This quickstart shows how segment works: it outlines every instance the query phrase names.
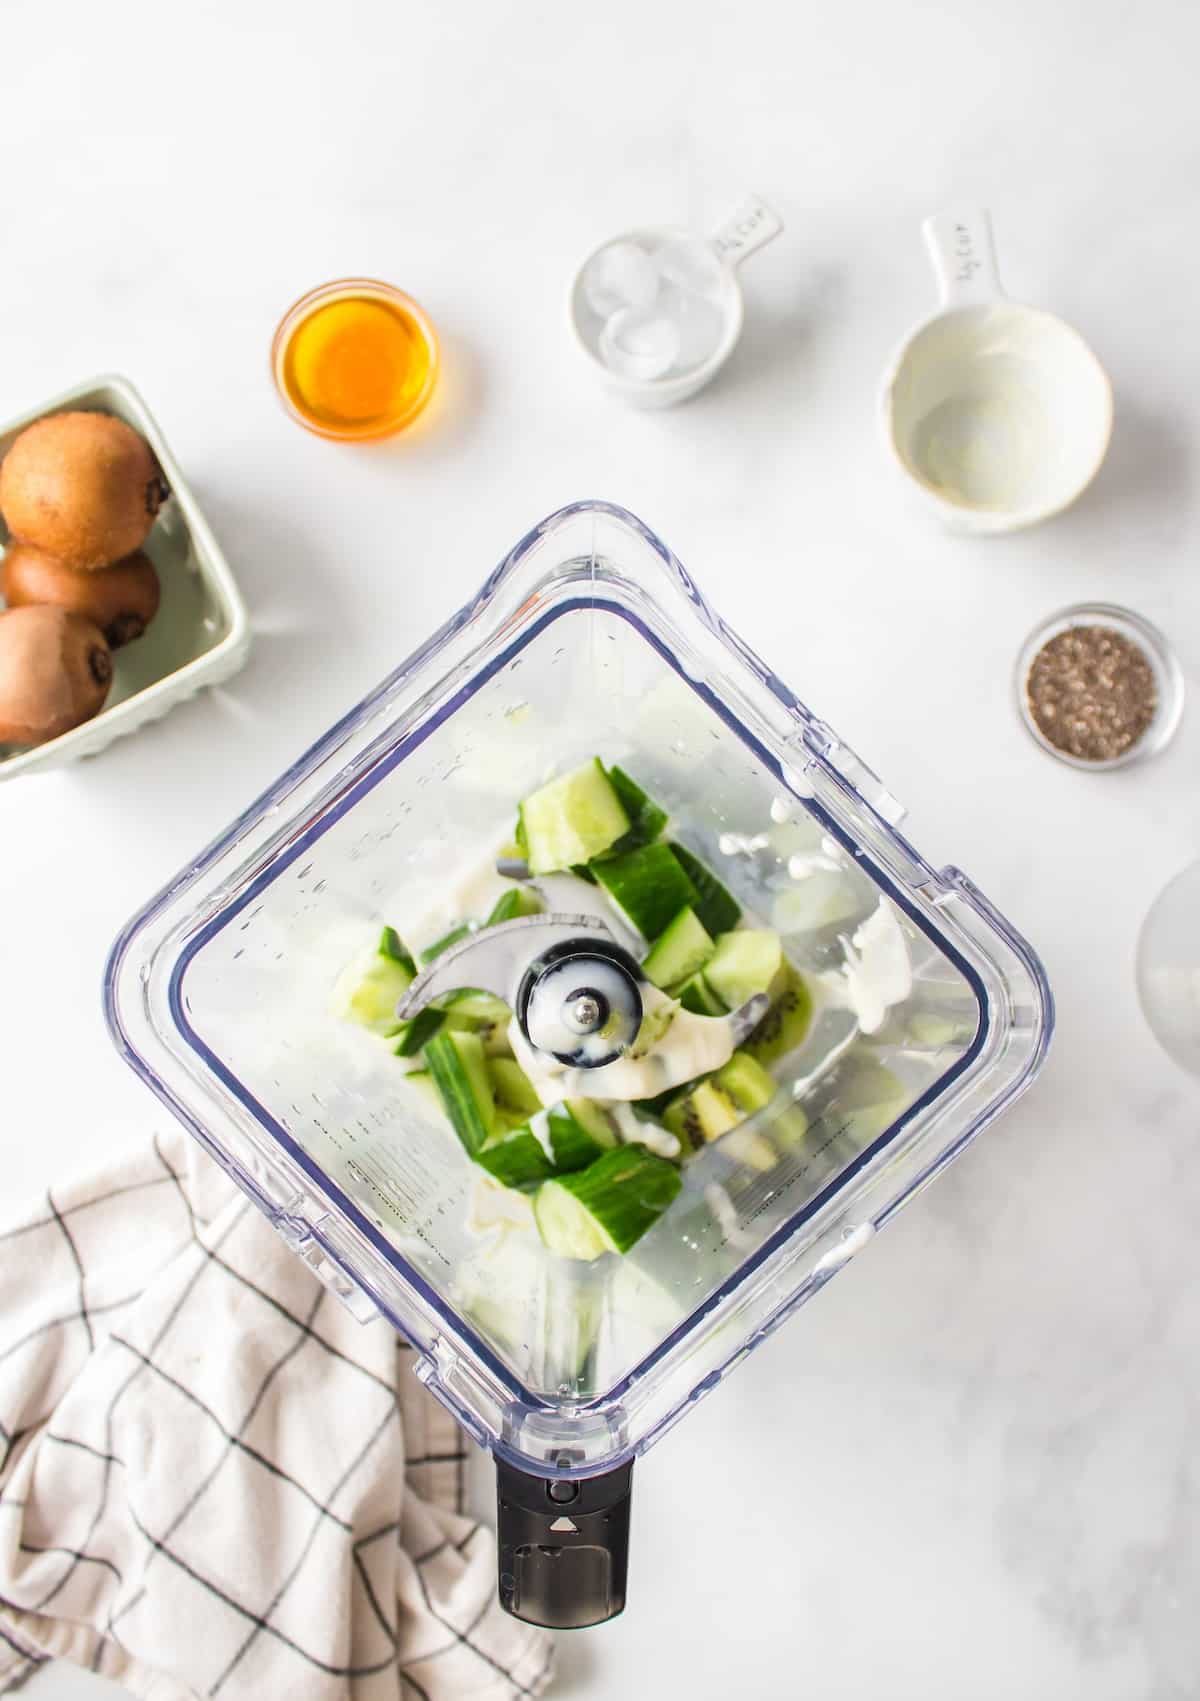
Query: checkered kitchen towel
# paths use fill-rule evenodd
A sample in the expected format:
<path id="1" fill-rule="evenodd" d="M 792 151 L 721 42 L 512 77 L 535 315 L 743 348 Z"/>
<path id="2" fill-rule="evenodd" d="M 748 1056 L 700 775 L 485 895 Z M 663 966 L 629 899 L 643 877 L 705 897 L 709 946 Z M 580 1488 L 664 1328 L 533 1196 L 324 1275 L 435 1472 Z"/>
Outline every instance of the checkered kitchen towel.
<path id="1" fill-rule="evenodd" d="M 550 1676 L 549 1639 L 503 1614 L 495 1600 L 495 1552 L 490 1532 L 459 1514 L 464 1438 L 411 1374 L 408 1351 L 382 1321 L 358 1326 L 193 1142 L 177 1133 L 77 1184 L 58 1186 L 0 1237 L 0 1690 L 13 1687 L 48 1656 L 65 1657 L 115 1679 L 149 1701 L 190 1701 L 200 1696 L 298 1701 L 489 1701 L 540 1694 Z"/>

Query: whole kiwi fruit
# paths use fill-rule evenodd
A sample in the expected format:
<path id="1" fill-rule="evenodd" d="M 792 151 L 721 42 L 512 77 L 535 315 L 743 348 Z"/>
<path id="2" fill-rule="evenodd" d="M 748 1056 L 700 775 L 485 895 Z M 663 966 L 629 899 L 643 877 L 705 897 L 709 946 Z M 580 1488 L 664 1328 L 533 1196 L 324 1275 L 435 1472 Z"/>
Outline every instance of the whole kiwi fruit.
<path id="1" fill-rule="evenodd" d="M 19 434 L 0 465 L 0 509 L 14 538 L 37 546 L 72 569 L 87 570 L 109 565 L 140 549 L 168 492 L 157 463 L 145 440 L 124 421 L 103 413 L 68 412 L 42 417 Z"/>
<path id="2" fill-rule="evenodd" d="M 142 635 L 158 610 L 160 594 L 159 578 L 149 558 L 139 551 L 110 566 L 87 571 L 72 570 L 33 544 L 10 543 L 0 566 L 0 590 L 10 608 L 47 603 L 84 616 L 99 627 L 113 650 Z"/>
<path id="3" fill-rule="evenodd" d="M 98 626 L 82 616 L 51 605 L 17 607 L 0 613 L 0 743 L 35 745 L 56 737 L 96 715 L 105 702 L 113 676 L 110 650 Z"/>

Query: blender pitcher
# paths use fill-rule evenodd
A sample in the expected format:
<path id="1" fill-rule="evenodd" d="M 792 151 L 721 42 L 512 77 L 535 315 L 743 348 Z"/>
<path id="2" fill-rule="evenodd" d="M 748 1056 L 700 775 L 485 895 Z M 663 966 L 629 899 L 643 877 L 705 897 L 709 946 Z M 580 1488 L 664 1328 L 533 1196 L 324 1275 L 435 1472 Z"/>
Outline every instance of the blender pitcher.
<path id="1" fill-rule="evenodd" d="M 932 867 L 896 829 L 903 812 L 872 773 L 715 614 L 666 546 L 626 511 L 583 502 L 551 516 L 520 541 L 471 602 L 326 735 L 130 923 L 115 945 L 105 978 L 108 1022 L 125 1058 L 358 1318 L 385 1317 L 417 1350 L 417 1375 L 498 1463 L 499 1589 L 507 1610 L 536 1624 L 577 1627 L 611 1618 L 624 1606 L 632 1462 L 840 1267 L 1034 1078 L 1054 1025 L 1051 995 L 1037 956 L 958 869 Z M 437 1111 L 411 1088 L 389 1046 L 331 1015 L 331 988 L 362 943 L 443 898 L 451 876 L 510 837 L 514 805 L 548 778 L 597 756 L 623 766 L 670 815 L 673 838 L 718 871 L 739 904 L 778 931 L 791 962 L 810 986 L 859 993 L 816 998 L 808 1031 L 772 1065 L 775 1097 L 685 1164 L 675 1202 L 629 1251 L 586 1259 L 552 1255 L 519 1212 L 509 1213 Z M 882 928 L 903 974 L 882 1002 L 862 979 L 870 940 Z M 504 972 L 515 986 L 538 955 L 514 922 Z M 473 985 L 468 955 L 456 972 Z"/>

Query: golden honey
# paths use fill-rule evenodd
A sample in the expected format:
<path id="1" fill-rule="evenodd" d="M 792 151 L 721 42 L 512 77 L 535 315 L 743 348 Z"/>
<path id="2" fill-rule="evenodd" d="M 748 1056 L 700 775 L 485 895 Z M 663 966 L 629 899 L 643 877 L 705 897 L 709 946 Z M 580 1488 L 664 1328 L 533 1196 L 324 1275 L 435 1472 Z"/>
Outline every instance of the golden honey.
<path id="1" fill-rule="evenodd" d="M 326 436 L 347 439 L 379 437 L 401 430 L 419 413 L 433 389 L 437 367 L 437 343 L 431 324 L 413 300 L 387 285 L 354 279 L 316 289 L 291 308 L 276 333 L 272 363 L 276 384 L 291 414 L 309 429 Z"/>

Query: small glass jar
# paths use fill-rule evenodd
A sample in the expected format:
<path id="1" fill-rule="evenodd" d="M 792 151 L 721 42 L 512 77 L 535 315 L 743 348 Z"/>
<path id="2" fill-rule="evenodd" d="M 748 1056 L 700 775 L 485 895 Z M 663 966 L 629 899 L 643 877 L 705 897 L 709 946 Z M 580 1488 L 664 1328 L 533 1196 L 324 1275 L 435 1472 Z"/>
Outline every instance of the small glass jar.
<path id="1" fill-rule="evenodd" d="M 1072 605 L 1041 622 L 1025 641 L 1018 656 L 1014 680 L 1018 712 L 1025 727 L 1042 749 L 1066 764 L 1083 771 L 1104 771 L 1126 766 L 1162 752 L 1175 734 L 1182 714 L 1185 692 L 1183 676 L 1174 654 L 1164 635 L 1142 616 L 1113 604 L 1097 603 Z M 1112 758 L 1094 759 L 1075 755 L 1054 745 L 1037 724 L 1029 698 L 1028 683 L 1033 663 L 1045 645 L 1065 630 L 1099 626 L 1116 632 L 1142 652 L 1153 673 L 1157 697 L 1150 726 L 1125 750 Z"/>
<path id="2" fill-rule="evenodd" d="M 310 432 L 338 440 L 362 440 L 392 435 L 408 426 L 426 405 L 438 379 L 439 353 L 435 330 L 421 307 L 400 289 L 376 280 L 349 277 L 309 291 L 289 308 L 275 332 L 271 352 L 271 375 L 287 413 Z"/>
<path id="3" fill-rule="evenodd" d="M 1137 983 L 1141 1008 L 1153 1033 L 1172 1060 L 1200 1079 L 1200 860 L 1183 869 L 1159 894 L 1143 922 L 1137 949 Z"/>

